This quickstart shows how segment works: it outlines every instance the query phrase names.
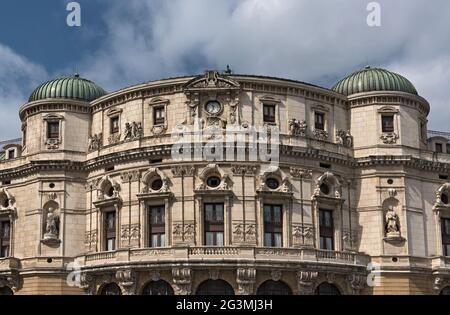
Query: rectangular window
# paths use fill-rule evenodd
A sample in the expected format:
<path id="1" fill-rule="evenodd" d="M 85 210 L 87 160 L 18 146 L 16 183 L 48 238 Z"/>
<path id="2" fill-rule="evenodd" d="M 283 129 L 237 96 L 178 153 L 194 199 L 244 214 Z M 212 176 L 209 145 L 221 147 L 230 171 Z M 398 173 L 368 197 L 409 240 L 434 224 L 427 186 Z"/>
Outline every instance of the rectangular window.
<path id="1" fill-rule="evenodd" d="M 154 107 L 153 110 L 153 120 L 154 125 L 164 124 L 165 120 L 165 107 L 161 106 L 157 107 Z"/>
<path id="2" fill-rule="evenodd" d="M 275 114 L 276 106 L 274 105 L 263 105 L 263 116 L 264 122 L 271 123 L 275 123 L 276 121 Z"/>
<path id="3" fill-rule="evenodd" d="M 442 237 L 443 251 L 443 255 L 446 256 L 450 256 L 450 219 L 448 218 L 441 218 L 442 225 L 441 230 L 442 228 Z"/>
<path id="4" fill-rule="evenodd" d="M 394 132 L 394 116 L 392 115 L 387 115 L 382 116 L 382 132 L 388 133 L 393 132 Z"/>
<path id="5" fill-rule="evenodd" d="M 110 121 L 111 127 L 111 132 L 109 133 L 114 134 L 119 132 L 119 117 L 112 117 Z"/>
<path id="6" fill-rule="evenodd" d="M 320 209 L 319 212 L 319 217 L 320 239 L 320 249 L 327 250 L 334 250 L 334 227 L 332 211 L 328 210 L 324 210 Z"/>
<path id="7" fill-rule="evenodd" d="M 47 125 L 47 138 L 50 139 L 59 139 L 59 122 L 48 122 Z"/>
<path id="8" fill-rule="evenodd" d="M 325 115 L 323 113 L 319 113 L 315 112 L 315 129 L 318 130 L 325 130 Z"/>
<path id="9" fill-rule="evenodd" d="M 8 159 L 14 159 L 15 157 L 15 150 L 9 150 L 8 153 Z"/>
<path id="10" fill-rule="evenodd" d="M 0 257 L 9 257 L 10 247 L 10 221 L 8 220 L 3 220 L 1 221 L 0 222 Z"/>
<path id="11" fill-rule="evenodd" d="M 116 246 L 116 213 L 115 211 L 111 211 L 109 212 L 105 212 L 104 215 L 104 220 L 105 242 L 105 250 L 107 251 L 111 251 L 115 250 Z"/>
<path id="12" fill-rule="evenodd" d="M 273 247 L 283 247 L 282 234 L 282 230 L 283 226 L 282 219 L 282 205 L 264 205 L 264 246 Z"/>
<path id="13" fill-rule="evenodd" d="M 165 206 L 150 206 L 149 209 L 149 247 L 165 247 Z"/>
<path id="14" fill-rule="evenodd" d="M 204 204 L 204 221 L 205 241 L 205 245 L 210 246 L 224 246 L 224 204 Z"/>
<path id="15" fill-rule="evenodd" d="M 443 151 L 443 147 L 441 143 L 436 143 L 435 146 L 435 151 L 438 153 L 442 153 Z"/>

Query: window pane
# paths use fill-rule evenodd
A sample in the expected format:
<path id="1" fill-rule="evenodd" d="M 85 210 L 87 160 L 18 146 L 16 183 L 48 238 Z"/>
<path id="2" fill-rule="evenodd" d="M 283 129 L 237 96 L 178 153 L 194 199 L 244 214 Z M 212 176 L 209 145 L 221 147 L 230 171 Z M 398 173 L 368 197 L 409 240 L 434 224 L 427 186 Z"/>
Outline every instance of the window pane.
<path id="1" fill-rule="evenodd" d="M 382 132 L 392 132 L 394 131 L 393 116 L 382 116 Z"/>
<path id="2" fill-rule="evenodd" d="M 269 206 L 264 206 L 264 222 L 269 222 L 273 221 L 271 219 L 271 207 Z"/>
<path id="3" fill-rule="evenodd" d="M 165 245 L 165 234 L 161 234 L 160 237 L 160 247 L 164 247 Z"/>
<path id="4" fill-rule="evenodd" d="M 210 232 L 206 232 L 205 235 L 205 245 L 210 246 L 214 245 L 214 233 Z"/>
<path id="5" fill-rule="evenodd" d="M 265 233 L 264 236 L 264 245 L 270 247 L 272 246 L 272 237 L 271 233 Z"/>
<path id="6" fill-rule="evenodd" d="M 282 234 L 280 233 L 274 233 L 274 246 L 277 247 L 282 247 Z"/>
<path id="7" fill-rule="evenodd" d="M 276 223 L 281 223 L 281 208 L 279 206 L 275 206 L 273 209 L 273 222 Z"/>
<path id="8" fill-rule="evenodd" d="M 450 220 L 446 219 L 443 219 L 443 233 L 447 235 L 450 235 Z"/>
<path id="9" fill-rule="evenodd" d="M 217 221 L 222 221 L 224 220 L 223 215 L 223 207 L 222 207 L 218 205 L 216 208 L 215 215 L 216 222 Z"/>
<path id="10" fill-rule="evenodd" d="M 109 251 L 113 251 L 115 248 L 115 238 L 108 238 L 107 241 L 107 246 L 106 250 Z"/>
<path id="11" fill-rule="evenodd" d="M 216 235 L 216 243 L 215 245 L 219 246 L 223 246 L 224 244 L 223 233 L 219 232 L 217 232 Z"/>
<path id="12" fill-rule="evenodd" d="M 331 250 L 333 249 L 333 242 L 332 238 L 326 238 L 326 249 Z"/>

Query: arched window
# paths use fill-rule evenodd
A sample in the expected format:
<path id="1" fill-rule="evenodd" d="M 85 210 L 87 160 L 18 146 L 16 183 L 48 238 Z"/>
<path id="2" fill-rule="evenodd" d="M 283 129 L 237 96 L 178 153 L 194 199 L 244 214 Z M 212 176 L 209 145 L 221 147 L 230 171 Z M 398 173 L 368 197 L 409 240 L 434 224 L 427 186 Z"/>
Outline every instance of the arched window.
<path id="1" fill-rule="evenodd" d="M 106 284 L 102 289 L 101 288 L 100 295 L 122 295 L 121 289 L 120 288 L 117 284 L 113 283 L 108 283 L 110 284 Z"/>
<path id="2" fill-rule="evenodd" d="M 321 283 L 317 288 L 315 294 L 318 295 L 341 295 L 340 291 L 339 290 L 335 285 L 328 283 Z"/>
<path id="3" fill-rule="evenodd" d="M 450 286 L 446 287 L 440 292 L 440 295 L 450 295 Z"/>
<path id="4" fill-rule="evenodd" d="M 170 284 L 163 280 L 160 280 L 156 281 L 152 281 L 146 284 L 142 292 L 142 295 L 171 295 L 175 294 Z"/>
<path id="5" fill-rule="evenodd" d="M 277 281 L 269 280 L 267 281 L 266 281 L 260 285 L 257 291 L 257 295 L 292 295 L 292 291 L 289 286 L 285 283 L 281 281 Z"/>
<path id="6" fill-rule="evenodd" d="M 234 295 L 234 291 L 231 285 L 225 281 L 220 279 L 218 280 L 208 280 L 201 283 L 197 289 L 196 295 Z"/>
<path id="7" fill-rule="evenodd" d="M 2 287 L 0 287 L 0 295 L 14 295 L 13 291 L 8 287 L 6 286 Z"/>

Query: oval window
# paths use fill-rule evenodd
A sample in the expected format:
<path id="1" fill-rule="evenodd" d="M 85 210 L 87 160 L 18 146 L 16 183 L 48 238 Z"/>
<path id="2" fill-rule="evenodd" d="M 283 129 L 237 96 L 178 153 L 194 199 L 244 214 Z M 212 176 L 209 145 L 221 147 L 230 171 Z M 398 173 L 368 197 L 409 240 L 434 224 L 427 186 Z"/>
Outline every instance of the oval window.
<path id="1" fill-rule="evenodd" d="M 153 180 L 151 184 L 151 189 L 154 191 L 158 191 L 162 188 L 163 184 L 162 179 L 160 178 L 156 178 L 158 179 Z"/>
<path id="2" fill-rule="evenodd" d="M 212 176 L 207 179 L 207 186 L 212 187 L 210 188 L 215 188 L 219 186 L 221 182 L 221 180 L 220 178 L 216 176 Z"/>
<path id="3" fill-rule="evenodd" d="M 268 186 L 269 188 L 274 190 L 278 188 L 279 187 L 279 183 L 277 179 L 273 178 L 268 178 L 266 181 L 267 188 Z"/>
<path id="4" fill-rule="evenodd" d="M 328 195 L 330 192 L 329 186 L 323 183 L 323 184 L 320 185 L 320 190 L 323 194 Z"/>

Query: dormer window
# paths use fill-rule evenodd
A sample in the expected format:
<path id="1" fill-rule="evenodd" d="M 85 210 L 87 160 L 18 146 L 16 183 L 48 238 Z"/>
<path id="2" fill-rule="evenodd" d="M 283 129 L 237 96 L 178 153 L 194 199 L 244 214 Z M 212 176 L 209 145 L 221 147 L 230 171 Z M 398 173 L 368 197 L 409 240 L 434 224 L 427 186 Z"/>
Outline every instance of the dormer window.
<path id="1" fill-rule="evenodd" d="M 394 132 L 394 116 L 392 115 L 383 115 L 382 118 L 382 132 L 385 133 L 389 133 Z"/>
<path id="2" fill-rule="evenodd" d="M 47 138 L 50 139 L 59 139 L 59 122 L 57 121 L 47 122 Z"/>
<path id="3" fill-rule="evenodd" d="M 7 159 L 14 159 L 16 157 L 15 150 L 13 149 L 9 150 L 7 152 Z"/>
<path id="4" fill-rule="evenodd" d="M 263 107 L 263 119 L 265 123 L 274 123 L 276 122 L 276 118 L 275 114 L 276 106 L 274 105 L 270 105 L 264 104 Z"/>
<path id="5" fill-rule="evenodd" d="M 315 112 L 315 129 L 318 130 L 325 130 L 325 115 L 323 113 Z"/>
<path id="6" fill-rule="evenodd" d="M 435 146 L 435 151 L 438 153 L 442 153 L 443 151 L 443 145 L 440 143 L 436 143 Z"/>

